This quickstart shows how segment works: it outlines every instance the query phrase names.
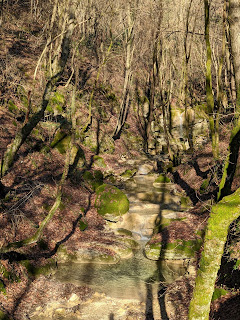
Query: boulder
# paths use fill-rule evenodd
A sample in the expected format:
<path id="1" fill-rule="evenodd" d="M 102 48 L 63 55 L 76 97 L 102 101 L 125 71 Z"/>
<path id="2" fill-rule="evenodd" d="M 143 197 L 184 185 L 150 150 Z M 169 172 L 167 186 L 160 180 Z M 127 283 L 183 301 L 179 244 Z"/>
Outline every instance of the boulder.
<path id="1" fill-rule="evenodd" d="M 154 168 L 153 165 L 147 164 L 142 164 L 144 165 L 140 165 L 138 170 L 137 173 L 139 175 L 146 175 L 153 171 Z"/>
<path id="2" fill-rule="evenodd" d="M 118 221 L 122 215 L 129 211 L 129 201 L 127 197 L 121 190 L 114 186 L 107 184 L 103 184 L 96 189 L 96 197 L 95 206 L 98 212 L 101 216 L 107 220 L 114 221 Z"/>

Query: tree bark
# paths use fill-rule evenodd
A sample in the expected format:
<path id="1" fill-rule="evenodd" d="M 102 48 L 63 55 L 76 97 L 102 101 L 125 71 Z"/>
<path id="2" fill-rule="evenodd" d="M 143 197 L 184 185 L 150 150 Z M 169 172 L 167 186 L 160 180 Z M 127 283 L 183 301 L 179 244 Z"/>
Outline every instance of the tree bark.
<path id="1" fill-rule="evenodd" d="M 212 209 L 208 223 L 204 241 L 204 247 L 200 262 L 200 266 L 198 271 L 192 300 L 191 300 L 189 312 L 189 320 L 205 320 L 209 319 L 209 314 L 211 301 L 214 290 L 217 274 L 221 264 L 221 260 L 224 250 L 230 224 L 240 216 L 240 187 L 236 192 L 222 199 L 219 203 L 212 207 Z"/>
<path id="2" fill-rule="evenodd" d="M 217 120 L 218 122 L 218 116 L 214 117 L 214 99 L 212 91 L 212 76 L 211 71 L 212 61 L 212 57 L 210 39 L 209 33 L 210 23 L 210 7 L 209 0 L 204 0 L 205 16 L 205 39 L 207 51 L 206 70 L 206 97 L 209 122 L 210 131 L 212 144 L 212 152 L 215 160 L 218 160 L 219 156 L 219 143 L 218 145 L 219 138 L 218 125 Z"/>
<path id="3" fill-rule="evenodd" d="M 240 105 L 240 32 L 239 34 L 240 26 L 240 1 L 238 0 L 229 0 L 229 19 L 230 29 L 231 45 L 231 49 L 233 57 L 234 71 L 236 87 L 237 95 L 237 100 L 236 104 L 235 117 L 237 121 L 239 119 Z"/>
<path id="4" fill-rule="evenodd" d="M 113 139 L 116 140 L 120 138 L 121 132 L 125 122 L 127 118 L 128 113 L 130 104 L 130 90 L 132 75 L 132 61 L 134 50 L 134 22 L 132 19 L 131 6 L 129 2 L 127 10 L 127 19 L 126 32 L 125 30 L 126 36 L 126 48 L 125 69 L 124 84 L 122 94 L 122 99 L 120 107 L 120 111 L 115 130 L 113 135 Z"/>
<path id="5" fill-rule="evenodd" d="M 222 178 L 219 186 L 218 199 L 219 201 L 226 195 L 231 194 L 231 188 L 237 164 L 240 145 L 240 119 L 239 115 L 240 103 L 240 60 L 239 56 L 240 52 L 240 36 L 239 32 L 240 24 L 240 1 L 232 0 L 230 2 L 230 10 L 229 12 L 230 16 L 229 20 L 230 26 L 231 47 L 231 51 L 233 55 L 233 60 L 235 80 L 237 91 L 237 97 L 235 115 L 235 125 L 232 131 L 228 151 L 228 155 L 225 161 Z"/>

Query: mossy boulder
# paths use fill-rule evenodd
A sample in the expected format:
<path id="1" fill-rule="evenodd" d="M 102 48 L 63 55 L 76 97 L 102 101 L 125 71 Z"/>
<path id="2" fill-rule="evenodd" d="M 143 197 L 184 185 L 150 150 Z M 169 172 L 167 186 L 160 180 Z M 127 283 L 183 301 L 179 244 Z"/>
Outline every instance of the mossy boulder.
<path id="1" fill-rule="evenodd" d="M 42 266 L 37 267 L 28 260 L 22 260 L 21 263 L 26 269 L 29 275 L 36 277 L 40 276 L 41 275 L 47 275 L 55 273 L 56 269 L 56 261 L 53 259 L 49 259 L 47 264 Z"/>
<path id="2" fill-rule="evenodd" d="M 130 179 L 131 178 L 136 174 L 137 170 L 135 169 L 129 170 L 131 169 L 128 169 L 126 170 L 122 173 L 121 173 L 120 177 L 121 175 L 121 179 L 126 180 Z"/>
<path id="3" fill-rule="evenodd" d="M 102 168 L 106 168 L 106 164 L 103 158 L 97 155 L 96 154 L 93 158 L 94 162 L 94 166 L 100 167 Z"/>
<path id="4" fill-rule="evenodd" d="M 85 263 L 108 264 L 116 264 L 120 259 L 120 255 L 118 254 L 114 251 L 108 248 L 108 250 L 104 250 L 107 248 L 103 245 L 92 242 L 90 243 L 85 243 L 85 246 L 81 248 L 78 248 L 74 253 L 70 253 L 65 246 L 61 245 L 58 250 L 57 255 L 57 260 L 59 264 L 74 263 Z"/>
<path id="5" fill-rule="evenodd" d="M 162 246 L 161 242 L 154 243 L 150 243 L 148 242 L 145 246 L 144 253 L 145 251 L 145 255 L 148 259 L 157 261 L 158 260 L 160 259 L 161 250 Z"/>
<path id="6" fill-rule="evenodd" d="M 202 239 L 191 240 L 187 240 L 177 239 L 175 241 L 163 245 L 161 242 L 155 242 L 151 243 L 151 240 L 146 244 L 145 249 L 145 254 L 148 259 L 153 260 L 165 259 L 168 260 L 179 260 L 193 258 L 202 245 Z"/>
<path id="7" fill-rule="evenodd" d="M 172 181 L 166 176 L 161 174 L 161 175 L 158 176 L 154 182 L 155 183 L 169 183 Z"/>
<path id="8" fill-rule="evenodd" d="M 129 201 L 126 195 L 120 190 L 116 187 L 108 184 L 103 184 L 96 189 L 96 197 L 95 206 L 99 214 L 105 218 L 106 219 L 112 221 L 118 221 L 121 216 L 126 213 L 129 209 Z"/>
<path id="9" fill-rule="evenodd" d="M 166 192 L 171 190 L 172 188 L 171 180 L 165 175 L 162 174 L 160 175 L 155 179 L 153 183 L 153 187 L 159 190 L 159 191 L 163 191 Z"/>
<path id="10" fill-rule="evenodd" d="M 185 209 L 189 208 L 192 204 L 192 202 L 190 198 L 191 197 L 185 196 L 181 196 L 181 200 L 180 198 L 181 203 L 181 207 Z"/>

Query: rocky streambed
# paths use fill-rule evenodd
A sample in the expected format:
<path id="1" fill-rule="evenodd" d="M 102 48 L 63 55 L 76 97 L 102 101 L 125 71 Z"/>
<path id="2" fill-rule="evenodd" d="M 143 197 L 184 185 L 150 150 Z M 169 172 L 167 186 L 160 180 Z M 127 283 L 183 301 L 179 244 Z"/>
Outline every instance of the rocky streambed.
<path id="1" fill-rule="evenodd" d="M 95 292 L 90 298 L 83 302 L 73 290 L 72 295 L 62 301 L 54 300 L 45 303 L 45 307 L 38 307 L 31 313 L 30 318 L 34 320 L 47 319 L 136 319 L 166 319 L 174 313 L 174 306 L 171 301 L 164 301 L 164 291 L 167 286 L 184 277 L 194 276 L 195 270 L 193 263 L 195 256 L 201 245 L 202 237 L 202 224 L 187 211 L 190 204 L 184 196 L 177 193 L 173 184 L 166 177 L 147 173 L 140 167 L 137 174 L 120 185 L 129 200 L 129 208 L 128 212 L 112 219 L 107 216 L 106 226 L 101 243 L 90 241 L 71 255 L 67 251 L 64 247 L 60 247 L 58 254 L 58 268 L 54 270 L 50 280 L 62 285 L 71 284 L 76 287 L 87 286 Z M 195 226 L 199 222 L 199 228 Z"/>

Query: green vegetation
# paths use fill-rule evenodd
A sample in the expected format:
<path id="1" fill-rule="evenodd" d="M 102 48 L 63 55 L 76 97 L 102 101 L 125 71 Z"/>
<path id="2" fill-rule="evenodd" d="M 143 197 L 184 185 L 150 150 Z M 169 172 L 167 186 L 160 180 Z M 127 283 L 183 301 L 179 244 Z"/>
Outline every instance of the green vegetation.
<path id="1" fill-rule="evenodd" d="M 115 187 L 107 184 L 103 184 L 96 189 L 96 197 L 95 206 L 99 214 L 103 216 L 106 219 L 112 221 L 117 221 L 121 215 L 125 214 L 129 209 L 129 202 L 127 197 L 122 191 Z"/>
<path id="2" fill-rule="evenodd" d="M 215 288 L 212 298 L 212 301 L 214 301 L 227 294 L 228 293 L 230 292 L 222 288 Z"/>
<path id="3" fill-rule="evenodd" d="M 159 177 L 153 182 L 156 183 L 170 183 L 171 181 L 167 176 L 163 175 L 159 175 Z"/>

